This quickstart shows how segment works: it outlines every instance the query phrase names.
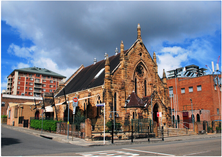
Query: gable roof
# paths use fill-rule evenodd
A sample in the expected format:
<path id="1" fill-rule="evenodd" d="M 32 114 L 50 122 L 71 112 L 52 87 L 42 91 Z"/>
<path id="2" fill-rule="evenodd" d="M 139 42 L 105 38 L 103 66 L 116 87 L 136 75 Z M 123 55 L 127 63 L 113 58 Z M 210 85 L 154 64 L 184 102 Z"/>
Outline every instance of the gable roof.
<path id="1" fill-rule="evenodd" d="M 40 74 L 50 76 L 58 77 L 63 78 L 67 78 L 64 76 L 59 74 L 47 69 L 43 68 L 34 67 L 31 67 L 27 68 L 15 69 L 11 74 L 15 71 L 21 72 L 28 73 Z"/>
<path id="2" fill-rule="evenodd" d="M 147 103 L 150 104 L 151 98 L 151 96 L 143 97 L 141 100 L 137 95 L 134 91 L 133 91 L 126 100 L 125 105 L 124 107 L 127 108 L 142 108 L 146 107 Z"/>
<path id="3" fill-rule="evenodd" d="M 68 94 L 79 91 L 95 87 L 99 86 L 104 84 L 105 70 L 103 70 L 105 67 L 105 60 L 101 60 L 95 64 L 90 65 L 81 69 L 73 78 L 73 79 L 69 81 L 65 87 L 64 86 L 66 94 Z M 120 61 L 120 53 L 117 53 L 119 54 L 109 57 L 110 65 L 110 72 L 111 72 L 119 65 Z M 63 91 L 62 90 L 55 96 L 58 97 L 64 95 Z"/>

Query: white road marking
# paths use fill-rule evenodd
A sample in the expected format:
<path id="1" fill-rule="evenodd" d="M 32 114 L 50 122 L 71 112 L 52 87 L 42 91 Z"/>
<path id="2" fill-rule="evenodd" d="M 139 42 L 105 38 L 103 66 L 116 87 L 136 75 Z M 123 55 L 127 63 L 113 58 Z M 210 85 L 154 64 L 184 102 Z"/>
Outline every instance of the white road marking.
<path id="1" fill-rule="evenodd" d="M 92 152 L 80 153 L 76 153 L 81 155 L 84 156 L 89 156 L 98 157 L 98 155 L 101 156 L 118 156 L 116 155 L 121 156 L 139 156 L 139 154 L 131 153 L 122 151 L 112 150 L 109 150 L 105 151 L 96 151 Z"/>
<path id="2" fill-rule="evenodd" d="M 209 151 L 202 151 L 204 152 L 199 152 L 188 154 L 182 156 L 188 156 L 196 154 L 200 154 L 208 152 L 211 152 Z"/>
<path id="3" fill-rule="evenodd" d="M 142 153 L 156 154 L 166 156 L 174 156 L 176 155 L 170 154 L 168 154 L 156 152 L 146 151 L 133 149 L 123 148 L 122 149 L 131 151 L 144 152 Z"/>

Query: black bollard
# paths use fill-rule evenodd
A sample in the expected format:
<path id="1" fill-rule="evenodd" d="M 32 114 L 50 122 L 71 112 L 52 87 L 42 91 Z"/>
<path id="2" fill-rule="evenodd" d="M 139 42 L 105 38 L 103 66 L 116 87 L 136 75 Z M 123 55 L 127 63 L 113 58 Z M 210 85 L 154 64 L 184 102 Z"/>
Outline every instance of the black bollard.
<path id="1" fill-rule="evenodd" d="M 113 123 L 112 125 L 112 145 L 113 143 L 113 134 L 114 130 Z"/>
<path id="2" fill-rule="evenodd" d="M 162 128 L 162 141 L 164 141 L 164 134 L 163 125 Z"/>
<path id="3" fill-rule="evenodd" d="M 133 143 L 133 127 L 132 125 L 132 130 L 131 139 L 131 143 Z"/>
<path id="4" fill-rule="evenodd" d="M 150 142 L 149 133 L 149 125 L 148 128 L 148 142 Z"/>

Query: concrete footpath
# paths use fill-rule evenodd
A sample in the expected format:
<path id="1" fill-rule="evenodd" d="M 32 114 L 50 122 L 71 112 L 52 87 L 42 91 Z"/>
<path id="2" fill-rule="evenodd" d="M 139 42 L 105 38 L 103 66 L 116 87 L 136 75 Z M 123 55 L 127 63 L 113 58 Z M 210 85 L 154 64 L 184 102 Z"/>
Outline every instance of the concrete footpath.
<path id="1" fill-rule="evenodd" d="M 69 139 L 68 140 L 67 135 L 64 135 L 46 132 L 44 130 L 41 134 L 41 131 L 27 128 L 12 126 L 4 124 L 3 124 L 0 126 L 7 128 L 22 132 L 33 135 L 37 136 L 51 140 L 63 143 L 68 143 L 81 146 L 100 146 L 104 145 L 104 141 L 90 141 L 92 140 L 86 141 L 86 140 L 74 137 L 73 136 L 73 141 L 71 135 L 69 135 Z M 209 134 L 195 135 L 178 136 L 172 137 L 166 137 L 165 136 L 164 141 L 162 141 L 162 138 L 150 138 L 150 143 L 163 142 L 178 141 L 193 139 L 212 138 L 221 138 L 221 133 L 207 133 Z M 133 143 L 131 143 L 131 140 L 114 140 L 114 145 L 130 144 L 147 143 L 148 143 L 148 138 L 144 138 L 142 139 L 133 139 Z M 105 145 L 113 145 L 111 142 L 111 140 L 106 140 L 105 143 Z"/>

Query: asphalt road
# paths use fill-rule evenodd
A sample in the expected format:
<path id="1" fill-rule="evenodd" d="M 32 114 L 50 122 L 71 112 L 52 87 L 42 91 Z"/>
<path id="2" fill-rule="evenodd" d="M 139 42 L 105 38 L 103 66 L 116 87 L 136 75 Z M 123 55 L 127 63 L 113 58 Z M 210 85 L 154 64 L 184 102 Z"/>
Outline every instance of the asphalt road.
<path id="1" fill-rule="evenodd" d="M 65 143 L 61 143 L 50 140 L 32 135 L 27 134 L 13 130 L 1 127 L 1 139 L 2 137 L 1 146 L 1 155 L 4 156 L 58 156 L 164 156 L 168 155 L 179 156 L 221 156 L 221 138 L 219 137 L 202 139 L 190 140 L 179 141 L 167 142 L 154 143 L 126 145 L 99 146 L 88 147 L 84 147 Z"/>

